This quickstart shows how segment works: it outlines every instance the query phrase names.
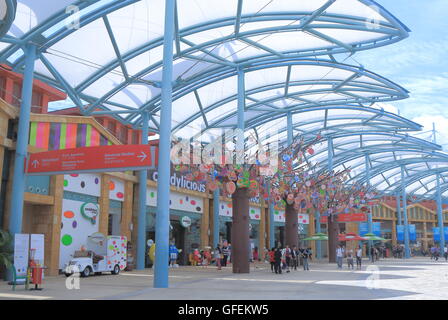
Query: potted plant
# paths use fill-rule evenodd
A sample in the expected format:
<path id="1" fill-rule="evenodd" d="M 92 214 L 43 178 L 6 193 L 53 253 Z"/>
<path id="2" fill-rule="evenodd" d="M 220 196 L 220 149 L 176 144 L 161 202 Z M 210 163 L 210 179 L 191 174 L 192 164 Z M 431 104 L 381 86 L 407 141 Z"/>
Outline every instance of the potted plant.
<path id="1" fill-rule="evenodd" d="M 13 262 L 13 258 L 12 241 L 13 237 L 12 236 L 8 231 L 0 230 L 0 278 L 2 278 L 5 273 L 5 270 L 7 270 L 12 267 Z"/>

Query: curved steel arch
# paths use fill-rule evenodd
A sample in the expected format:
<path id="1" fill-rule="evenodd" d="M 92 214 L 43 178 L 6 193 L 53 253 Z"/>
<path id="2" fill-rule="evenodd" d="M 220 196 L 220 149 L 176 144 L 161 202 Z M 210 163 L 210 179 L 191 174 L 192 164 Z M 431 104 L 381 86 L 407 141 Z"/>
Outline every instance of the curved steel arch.
<path id="1" fill-rule="evenodd" d="M 238 64 L 252 64 L 252 58 L 258 59 L 264 57 L 281 57 L 282 59 L 294 57 L 306 57 L 364 50 L 389 44 L 407 37 L 409 30 L 393 16 L 375 2 L 368 0 L 357 0 L 365 6 L 377 6 L 379 14 L 387 21 L 380 21 L 375 30 L 361 17 L 331 13 L 329 9 L 335 0 L 329 0 L 321 7 L 312 12 L 289 11 L 267 12 L 261 12 L 256 14 L 242 15 L 241 8 L 235 12 L 235 16 L 195 24 L 177 31 L 175 39 L 178 50 L 180 42 L 187 43 L 185 37 L 219 26 L 235 26 L 235 31 L 232 35 L 212 40 L 199 45 L 187 44 L 189 48 L 177 52 L 176 58 L 185 58 L 192 59 L 192 55 L 196 52 L 204 52 L 211 65 L 228 66 L 234 67 Z M 134 83 L 152 70 L 146 69 L 130 78 L 125 71 L 125 62 L 140 54 L 162 44 L 163 37 L 159 37 L 127 52 L 117 52 L 117 59 L 104 66 L 75 88 L 70 87 L 60 74 L 57 69 L 48 65 L 43 58 L 46 50 L 51 49 L 52 45 L 76 31 L 63 27 L 63 22 L 69 21 L 72 16 L 64 11 L 59 11 L 36 27 L 1 53 L 1 60 L 6 60 L 13 55 L 26 43 L 31 41 L 39 46 L 39 55 L 55 79 L 46 79 L 69 93 L 73 101 L 87 114 L 97 107 L 106 108 L 100 105 L 108 101 L 104 98 Z M 287 50 L 283 52 L 272 50 L 259 45 L 260 49 L 266 53 L 241 60 L 236 63 L 229 61 L 223 61 L 207 50 L 210 46 L 227 41 L 243 40 L 253 46 L 257 45 L 250 40 L 251 36 L 304 30 L 318 38 L 323 39 L 332 45 L 304 50 Z M 107 28 L 107 14 L 132 5 L 137 0 L 123 0 L 121 1 L 78 1 L 74 2 L 83 13 L 80 20 L 80 26 L 82 27 L 93 21 L 103 18 Z M 83 95 L 81 91 L 95 81 L 114 69 L 121 67 L 126 79 L 123 86 L 116 87 L 114 91 L 94 99 Z M 339 29 L 363 31 L 377 34 L 378 38 L 370 39 L 362 39 L 357 42 L 347 44 L 340 42 L 313 29 Z M 261 27 L 246 31 L 239 30 L 239 25 L 255 22 L 287 20 L 300 20 L 299 25 L 271 27 Z M 22 65 L 24 56 L 8 62 L 18 71 Z M 81 100 L 84 99 L 92 104 L 87 111 L 82 108 Z M 153 71 L 161 66 L 161 60 L 152 66 Z M 113 30 L 108 28 L 109 34 L 113 43 L 114 37 Z M 156 88 L 158 83 L 152 83 Z"/>
<path id="2" fill-rule="evenodd" d="M 17 0 L 1 0 L 2 4 L 1 5 L 5 7 L 6 11 L 4 13 L 4 17 L 1 18 L 0 23 L 0 38 L 4 37 L 9 30 L 14 20 L 16 15 L 17 5 Z"/>

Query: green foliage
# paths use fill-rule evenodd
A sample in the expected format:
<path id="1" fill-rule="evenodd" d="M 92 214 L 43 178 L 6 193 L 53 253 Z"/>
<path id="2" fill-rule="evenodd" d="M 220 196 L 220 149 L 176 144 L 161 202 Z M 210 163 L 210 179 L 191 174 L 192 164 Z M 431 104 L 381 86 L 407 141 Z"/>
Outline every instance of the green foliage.
<path id="1" fill-rule="evenodd" d="M 12 236 L 8 231 L 0 230 L 0 266 L 4 266 L 7 270 L 8 269 L 12 266 L 13 261 L 13 257 L 12 242 L 13 238 Z"/>

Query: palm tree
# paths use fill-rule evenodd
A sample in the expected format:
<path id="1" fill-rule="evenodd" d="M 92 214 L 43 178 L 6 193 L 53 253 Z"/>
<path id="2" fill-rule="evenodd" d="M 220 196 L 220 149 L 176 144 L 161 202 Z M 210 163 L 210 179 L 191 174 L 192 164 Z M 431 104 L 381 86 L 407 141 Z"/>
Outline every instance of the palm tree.
<path id="1" fill-rule="evenodd" d="M 0 230 L 0 268 L 5 268 L 6 270 L 8 269 L 12 266 L 13 262 L 12 240 L 12 236 L 8 231 Z"/>

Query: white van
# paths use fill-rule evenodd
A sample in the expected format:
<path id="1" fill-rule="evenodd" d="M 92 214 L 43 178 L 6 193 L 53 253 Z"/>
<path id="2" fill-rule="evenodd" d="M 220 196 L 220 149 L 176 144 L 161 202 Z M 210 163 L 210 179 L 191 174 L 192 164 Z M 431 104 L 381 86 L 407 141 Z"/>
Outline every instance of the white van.
<path id="1" fill-rule="evenodd" d="M 84 278 L 96 273 L 109 272 L 115 275 L 126 268 L 127 260 L 127 239 L 123 236 L 111 236 L 105 237 L 101 234 L 97 233 L 88 237 L 87 244 L 87 250 L 79 251 L 75 251 L 73 257 L 65 267 L 64 272 L 67 277 L 75 273 L 79 272 Z"/>

